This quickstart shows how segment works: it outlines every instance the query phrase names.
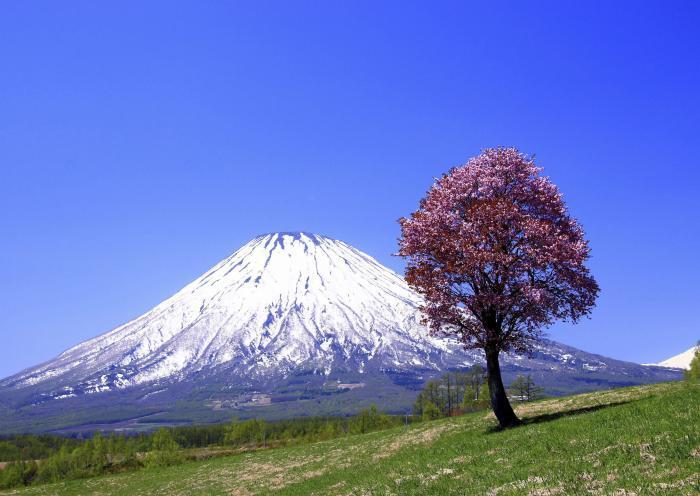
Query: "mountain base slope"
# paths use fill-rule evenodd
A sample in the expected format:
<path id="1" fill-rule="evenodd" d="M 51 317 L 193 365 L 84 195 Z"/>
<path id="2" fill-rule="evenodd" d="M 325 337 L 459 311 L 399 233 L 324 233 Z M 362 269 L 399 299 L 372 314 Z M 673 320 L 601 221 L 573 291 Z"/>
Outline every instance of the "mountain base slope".
<path id="1" fill-rule="evenodd" d="M 23 397 L 16 391 L 0 391 L 0 403 L 11 408 L 0 418 L 0 433 L 24 433 L 89 434 L 96 430 L 126 432 L 148 431 L 163 425 L 173 425 L 226 422 L 233 418 L 263 418 L 271 420 L 303 416 L 328 415 L 353 415 L 375 403 L 382 411 L 398 414 L 410 413 L 417 394 L 427 380 L 440 376 L 442 371 L 419 370 L 415 371 L 376 371 L 336 373 L 330 376 L 309 373 L 293 375 L 270 387 L 258 386 L 235 387 L 225 382 L 225 378 L 207 383 L 193 382 L 157 387 L 144 387 L 35 403 L 32 396 Z M 682 375 L 679 370 L 644 366 L 607 359 L 605 368 L 600 370 L 585 370 L 580 367 L 564 366 L 557 358 L 562 352 L 582 363 L 602 358 L 563 345 L 551 343 L 546 345 L 546 350 L 556 346 L 560 351 L 553 357 L 525 359 L 516 364 L 502 366 L 504 379 L 508 385 L 518 374 L 531 374 L 537 385 L 544 387 L 547 395 L 558 396 L 680 379 Z"/>

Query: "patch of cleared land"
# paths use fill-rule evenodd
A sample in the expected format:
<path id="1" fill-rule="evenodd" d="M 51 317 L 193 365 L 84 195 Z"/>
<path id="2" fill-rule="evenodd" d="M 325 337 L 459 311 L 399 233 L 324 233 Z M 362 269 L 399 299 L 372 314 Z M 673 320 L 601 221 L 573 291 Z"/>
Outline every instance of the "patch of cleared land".
<path id="1" fill-rule="evenodd" d="M 256 451 L 170 467 L 36 487 L 3 493 L 29 495 L 243 495 L 266 494 L 315 495 L 421 495 L 425 494 L 530 495 L 700 495 L 700 384 L 666 383 L 593 393 L 521 405 L 517 411 L 527 424 L 514 429 L 498 431 L 492 416 L 480 413 L 311 444 Z"/>

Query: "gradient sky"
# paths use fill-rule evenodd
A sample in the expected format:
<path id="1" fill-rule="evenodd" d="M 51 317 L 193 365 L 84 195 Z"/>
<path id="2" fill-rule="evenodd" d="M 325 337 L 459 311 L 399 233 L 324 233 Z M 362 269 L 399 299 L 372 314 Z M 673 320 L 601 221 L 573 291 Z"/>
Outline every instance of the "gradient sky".
<path id="1" fill-rule="evenodd" d="M 533 154 L 562 191 L 573 215 L 582 222 L 592 246 L 591 268 L 603 291 L 591 319 L 576 326 L 556 325 L 551 337 L 586 350 L 633 361 L 654 362 L 689 348 L 700 336 L 697 313 L 700 275 L 700 176 L 698 154 L 700 103 L 700 12 L 697 2 L 523 2 L 519 8 L 502 2 L 222 2 L 3 2 L 0 8 L 0 352 L 0 377 L 50 358 L 71 345 L 104 332 L 148 310 L 260 232 L 306 230 L 345 240 L 400 272 L 403 263 L 395 257 L 398 218 L 413 211 L 434 177 L 489 146 L 508 145 Z"/>

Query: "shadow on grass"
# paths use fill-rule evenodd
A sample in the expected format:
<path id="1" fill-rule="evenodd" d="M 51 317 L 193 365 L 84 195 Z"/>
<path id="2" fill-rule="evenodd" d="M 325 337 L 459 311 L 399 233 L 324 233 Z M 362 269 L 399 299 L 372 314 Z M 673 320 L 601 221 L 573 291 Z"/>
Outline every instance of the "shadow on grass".
<path id="1" fill-rule="evenodd" d="M 502 428 L 499 426 L 492 426 L 487 429 L 487 433 L 493 433 L 539 423 L 547 422 L 570 416 L 574 416 L 582 414 L 591 413 L 611 407 L 615 407 L 634 402 L 640 399 L 631 399 L 627 400 L 614 402 L 589 406 L 556 412 L 543 414 L 522 418 L 520 424 L 516 426 L 506 428 Z"/>

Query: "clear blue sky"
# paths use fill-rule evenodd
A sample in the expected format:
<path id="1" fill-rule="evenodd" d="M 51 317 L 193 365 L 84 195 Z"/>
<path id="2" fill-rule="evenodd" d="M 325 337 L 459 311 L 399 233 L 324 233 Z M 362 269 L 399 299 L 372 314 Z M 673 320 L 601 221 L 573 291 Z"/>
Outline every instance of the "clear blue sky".
<path id="1" fill-rule="evenodd" d="M 700 12 L 697 2 L 522 2 L 518 8 L 503 2 L 263 2 L 45 2 L 5 1 L 0 12 L 0 374 L 6 376 L 143 313 L 260 232 L 304 229 L 345 240 L 400 272 L 403 262 L 390 255 L 396 248 L 397 218 L 413 210 L 435 176 L 491 145 L 512 145 L 537 156 L 587 231 L 593 250 L 592 269 L 603 289 L 592 319 L 574 327 L 562 324 L 551 331 L 554 338 L 587 350 L 634 361 L 655 361 L 689 348 L 700 336 L 697 313 L 700 302 L 699 220 Z"/>

